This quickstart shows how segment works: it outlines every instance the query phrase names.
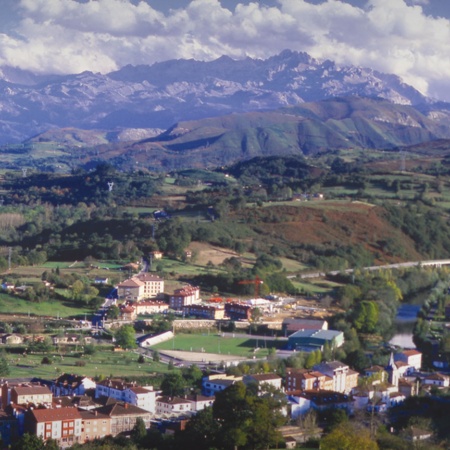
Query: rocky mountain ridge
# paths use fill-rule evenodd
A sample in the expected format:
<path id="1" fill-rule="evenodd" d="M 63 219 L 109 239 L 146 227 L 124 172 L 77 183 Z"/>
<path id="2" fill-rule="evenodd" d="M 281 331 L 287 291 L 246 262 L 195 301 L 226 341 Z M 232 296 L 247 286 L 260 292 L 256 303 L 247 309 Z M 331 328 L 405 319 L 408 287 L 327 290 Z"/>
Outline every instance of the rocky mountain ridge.
<path id="1" fill-rule="evenodd" d="M 75 75 L 37 75 L 8 67 L 0 68 L 0 144 L 20 142 L 51 129 L 69 127 L 89 130 L 96 129 L 109 130 L 112 137 L 120 135 L 117 130 L 132 129 L 166 129 L 181 121 L 195 120 L 227 114 L 270 110 L 340 96 L 378 97 L 402 105 L 421 105 L 425 109 L 429 109 L 430 101 L 411 86 L 406 85 L 396 76 L 383 74 L 368 68 L 348 67 L 339 67 L 331 61 L 319 61 L 306 54 L 287 50 L 264 61 L 250 58 L 236 61 L 224 56 L 210 63 L 191 60 L 172 60 L 151 65 L 129 66 L 108 74 L 86 72 Z"/>

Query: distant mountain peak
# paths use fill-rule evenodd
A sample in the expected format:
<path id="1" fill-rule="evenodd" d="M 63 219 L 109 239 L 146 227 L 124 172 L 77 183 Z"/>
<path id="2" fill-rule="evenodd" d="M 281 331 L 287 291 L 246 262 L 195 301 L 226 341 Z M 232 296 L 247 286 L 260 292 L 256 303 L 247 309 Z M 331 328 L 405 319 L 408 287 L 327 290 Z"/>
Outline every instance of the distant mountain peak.
<path id="1" fill-rule="evenodd" d="M 179 121 L 193 120 L 236 112 L 265 111 L 291 105 L 342 96 L 380 97 L 399 104 L 414 105 L 426 103 L 428 99 L 394 75 L 380 73 L 369 68 L 353 67 L 339 67 L 332 60 L 318 61 L 306 53 L 289 50 L 284 51 L 265 60 L 248 58 L 237 60 L 224 56 L 209 62 L 190 60 L 171 60 L 148 65 L 126 66 L 117 71 L 105 75 L 89 72 L 68 76 L 54 75 L 45 76 L 6 67 L 1 68 L 0 82 L 0 143 L 18 142 L 55 127 L 73 127 L 83 129 L 102 129 L 114 131 L 133 128 L 142 129 L 165 129 Z"/>

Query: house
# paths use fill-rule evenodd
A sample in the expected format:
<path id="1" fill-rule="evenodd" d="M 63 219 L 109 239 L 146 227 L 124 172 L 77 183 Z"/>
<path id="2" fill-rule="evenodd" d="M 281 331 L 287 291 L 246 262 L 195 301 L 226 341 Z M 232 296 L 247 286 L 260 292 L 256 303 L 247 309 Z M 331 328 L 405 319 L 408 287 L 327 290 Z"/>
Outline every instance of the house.
<path id="1" fill-rule="evenodd" d="M 150 255 L 154 260 L 158 260 L 162 259 L 163 255 L 163 252 L 159 251 L 152 251 L 150 254 Z"/>
<path id="2" fill-rule="evenodd" d="M 176 310 L 182 310 L 186 306 L 192 305 L 200 302 L 200 288 L 188 285 L 182 288 L 174 290 L 174 294 L 170 296 L 169 305 L 171 309 Z"/>
<path id="3" fill-rule="evenodd" d="M 423 385 L 427 385 L 436 386 L 441 388 L 450 386 L 449 377 L 449 376 L 439 373 L 435 372 L 437 373 L 432 373 L 427 375 L 422 379 L 422 383 Z"/>
<path id="4" fill-rule="evenodd" d="M 334 383 L 333 378 L 320 372 L 311 370 L 290 368 L 286 370 L 286 391 L 307 390 L 312 390 L 316 389 L 325 390 L 334 390 Z"/>
<path id="5" fill-rule="evenodd" d="M 50 438 L 56 440 L 60 448 L 64 448 L 69 447 L 77 443 L 81 443 L 82 429 L 82 420 L 81 415 L 77 408 L 69 407 L 71 408 L 45 409 L 30 409 L 25 416 L 25 431 L 36 436 L 42 437 L 45 442 Z"/>
<path id="6" fill-rule="evenodd" d="M 337 392 L 344 393 L 349 393 L 352 389 L 357 386 L 359 374 L 351 369 L 345 364 L 338 361 L 332 361 L 330 362 L 325 362 L 314 366 L 313 369 L 314 370 L 329 376 L 333 379 L 333 390 Z"/>
<path id="7" fill-rule="evenodd" d="M 6 333 L 1 335 L 1 343 L 7 345 L 13 345 L 22 344 L 24 341 L 24 337 L 18 334 L 12 333 Z"/>
<path id="8" fill-rule="evenodd" d="M 186 413 L 190 413 L 192 410 L 192 402 L 186 398 L 176 397 L 161 396 L 161 397 L 156 398 L 156 415 L 159 416 L 165 415 L 174 416 L 186 415 Z"/>
<path id="9" fill-rule="evenodd" d="M 394 355 L 394 362 L 401 362 L 406 363 L 409 367 L 406 373 L 410 373 L 414 371 L 420 371 L 422 363 L 422 353 L 416 350 L 413 349 L 409 350 L 405 350 L 401 352 Z"/>
<path id="10" fill-rule="evenodd" d="M 189 316 L 194 316 L 200 318 L 212 320 L 219 320 L 223 319 L 225 314 L 225 308 L 221 305 L 214 306 L 210 305 L 194 304 L 192 305 L 184 306 L 183 309 L 184 315 Z"/>
<path id="11" fill-rule="evenodd" d="M 288 348 L 292 350 L 301 350 L 305 351 L 322 350 L 327 343 L 331 348 L 334 348 L 342 346 L 344 342 L 344 335 L 342 331 L 328 330 L 314 330 L 311 329 L 307 330 L 299 330 L 288 337 Z"/>
<path id="12" fill-rule="evenodd" d="M 122 320 L 130 321 L 134 321 L 137 317 L 136 309 L 131 305 L 129 304 L 123 304 L 119 306 L 120 312 L 120 313 Z"/>
<path id="13" fill-rule="evenodd" d="M 215 399 L 215 397 L 208 396 L 204 396 L 199 394 L 191 394 L 193 395 L 189 395 L 185 396 L 185 399 L 189 401 L 191 404 L 191 411 L 196 412 L 200 411 L 208 407 L 211 407 Z"/>
<path id="14" fill-rule="evenodd" d="M 87 390 L 96 389 L 96 382 L 91 378 L 83 376 L 71 374 L 62 374 L 53 381 L 51 387 L 52 392 L 56 396 L 80 396 L 85 394 Z"/>
<path id="15" fill-rule="evenodd" d="M 111 421 L 111 435 L 115 436 L 122 433 L 131 431 L 134 427 L 138 418 L 141 418 L 144 422 L 146 428 L 150 428 L 150 421 L 153 417 L 151 413 L 143 409 L 125 402 L 117 402 L 112 404 L 106 405 L 96 409 L 93 411 L 109 417 Z"/>
<path id="16" fill-rule="evenodd" d="M 310 408 L 318 411 L 322 411 L 330 409 L 343 409 L 349 413 L 352 413 L 354 409 L 354 400 L 352 396 L 339 392 L 331 391 L 311 390 L 313 391 L 306 390 L 298 394 L 299 398 L 303 398 L 309 400 Z"/>
<path id="17" fill-rule="evenodd" d="M 82 431 L 80 440 L 84 443 L 91 441 L 95 439 L 100 439 L 104 437 L 112 434 L 111 429 L 111 419 L 108 415 L 97 412 L 99 411 L 85 410 L 78 410 L 82 420 Z"/>
<path id="18" fill-rule="evenodd" d="M 212 375 L 203 377 L 202 382 L 202 391 L 204 395 L 209 396 L 214 396 L 218 392 L 223 391 L 223 390 L 239 381 L 243 381 L 243 377 L 239 376 L 221 374 Z"/>

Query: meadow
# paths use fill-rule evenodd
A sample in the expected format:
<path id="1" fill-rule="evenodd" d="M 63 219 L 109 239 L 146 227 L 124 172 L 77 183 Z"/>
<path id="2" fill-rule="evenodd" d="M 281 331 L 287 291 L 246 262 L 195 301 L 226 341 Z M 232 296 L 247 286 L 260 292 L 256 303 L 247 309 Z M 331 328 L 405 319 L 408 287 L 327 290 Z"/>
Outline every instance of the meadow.
<path id="1" fill-rule="evenodd" d="M 121 377 L 132 377 L 155 376 L 161 375 L 165 373 L 169 370 L 167 364 L 155 362 L 150 358 L 146 358 L 144 363 L 138 363 L 139 354 L 132 351 L 125 351 L 118 353 L 103 348 L 92 355 L 81 355 L 79 352 L 80 347 L 78 345 L 78 352 L 75 348 L 64 353 L 53 352 L 48 354 L 28 354 L 25 356 L 21 354 L 4 353 L 6 358 L 10 372 L 8 378 L 28 377 L 32 376 L 47 379 L 53 379 L 63 373 L 68 373 L 82 375 L 92 377 L 108 377 L 112 376 Z M 41 364 L 45 355 L 49 358 L 51 364 Z M 86 363 L 83 366 L 76 365 Z"/>

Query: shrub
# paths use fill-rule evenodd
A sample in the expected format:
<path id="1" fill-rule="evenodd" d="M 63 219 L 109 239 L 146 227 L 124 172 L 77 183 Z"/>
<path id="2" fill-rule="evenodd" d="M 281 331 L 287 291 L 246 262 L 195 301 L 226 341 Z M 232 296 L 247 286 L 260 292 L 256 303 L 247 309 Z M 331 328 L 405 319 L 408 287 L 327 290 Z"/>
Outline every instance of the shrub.
<path id="1" fill-rule="evenodd" d="M 51 360 L 46 356 L 42 358 L 41 363 L 41 364 L 45 365 L 49 365 L 51 364 Z"/>

